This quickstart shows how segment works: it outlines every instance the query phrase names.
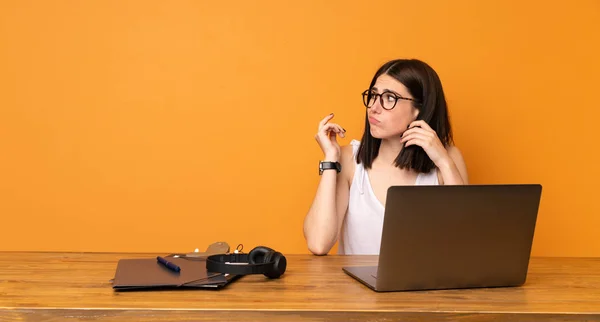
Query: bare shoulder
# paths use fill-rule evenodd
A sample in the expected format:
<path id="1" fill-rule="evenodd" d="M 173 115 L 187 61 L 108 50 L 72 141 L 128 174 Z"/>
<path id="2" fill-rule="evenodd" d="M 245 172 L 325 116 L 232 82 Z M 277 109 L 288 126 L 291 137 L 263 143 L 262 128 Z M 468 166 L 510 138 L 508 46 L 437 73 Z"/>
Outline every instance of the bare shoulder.
<path id="1" fill-rule="evenodd" d="M 464 162 L 464 160 L 461 152 L 458 147 L 454 145 L 451 145 L 447 147 L 447 150 L 449 155 L 452 159 L 455 162 L 459 161 Z"/>
<path id="2" fill-rule="evenodd" d="M 449 157 L 452 159 L 465 183 L 466 185 L 468 182 L 468 176 L 466 164 L 462 154 L 460 150 L 457 146 L 453 145 L 451 145 L 446 148 L 448 152 Z"/>

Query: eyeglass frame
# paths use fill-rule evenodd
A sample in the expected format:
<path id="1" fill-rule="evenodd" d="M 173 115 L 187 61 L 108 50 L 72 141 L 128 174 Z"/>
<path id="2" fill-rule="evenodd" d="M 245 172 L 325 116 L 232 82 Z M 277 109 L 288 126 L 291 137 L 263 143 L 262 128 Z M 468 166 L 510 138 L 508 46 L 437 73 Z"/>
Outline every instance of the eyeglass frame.
<path id="1" fill-rule="evenodd" d="M 385 91 L 382 93 L 378 93 L 372 94 L 370 88 L 362 92 L 363 99 L 363 103 L 367 108 L 371 108 L 374 104 L 370 106 L 367 105 L 368 101 L 371 101 L 366 97 L 370 95 L 375 97 L 373 101 L 374 103 L 377 99 L 378 95 L 381 107 L 386 110 L 392 110 L 396 105 L 399 99 L 400 100 L 406 100 L 415 102 L 415 104 L 419 104 L 418 100 L 411 98 L 404 97 L 396 93 L 389 91 Z M 384 95 L 385 94 L 392 94 L 395 99 L 393 106 L 390 108 L 385 108 L 384 105 L 382 95 Z"/>

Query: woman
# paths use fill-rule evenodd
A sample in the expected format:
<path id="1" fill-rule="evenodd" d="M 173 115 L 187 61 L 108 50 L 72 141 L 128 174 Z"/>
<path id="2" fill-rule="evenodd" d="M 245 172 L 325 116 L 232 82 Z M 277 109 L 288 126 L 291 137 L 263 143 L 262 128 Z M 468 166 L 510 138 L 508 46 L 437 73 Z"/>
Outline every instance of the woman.
<path id="1" fill-rule="evenodd" d="M 339 239 L 339 254 L 378 254 L 380 243 L 387 189 L 394 185 L 457 185 L 468 184 L 467 170 L 459 149 L 453 145 L 452 134 L 444 92 L 438 75 L 431 67 L 422 61 L 401 59 L 391 61 L 381 66 L 374 76 L 369 87 L 362 95 L 366 111 L 365 130 L 361 141 L 353 140 L 350 145 L 342 147 L 336 142 L 336 136 L 345 137 L 345 130 L 339 125 L 331 122 L 333 113 L 320 120 L 318 132 L 315 137 L 325 155 L 320 164 L 320 180 L 314 200 L 304 220 L 304 233 L 309 250 L 316 255 L 326 255 Z"/>

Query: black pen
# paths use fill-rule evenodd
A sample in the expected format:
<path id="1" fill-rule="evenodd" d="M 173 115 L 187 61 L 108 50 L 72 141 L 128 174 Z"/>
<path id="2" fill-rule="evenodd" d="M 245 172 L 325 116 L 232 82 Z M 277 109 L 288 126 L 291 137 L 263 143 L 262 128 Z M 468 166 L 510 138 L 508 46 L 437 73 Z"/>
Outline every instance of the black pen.
<path id="1" fill-rule="evenodd" d="M 180 272 L 180 267 L 175 264 L 174 263 L 169 261 L 162 257 L 158 256 L 157 257 L 157 261 L 159 262 L 168 268 L 176 272 Z"/>

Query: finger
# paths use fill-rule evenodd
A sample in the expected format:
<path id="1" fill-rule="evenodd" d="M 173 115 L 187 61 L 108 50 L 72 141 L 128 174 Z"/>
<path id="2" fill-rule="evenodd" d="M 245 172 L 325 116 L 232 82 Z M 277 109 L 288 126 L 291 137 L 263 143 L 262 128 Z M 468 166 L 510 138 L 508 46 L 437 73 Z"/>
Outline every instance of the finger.
<path id="1" fill-rule="evenodd" d="M 335 128 L 331 130 L 331 132 L 335 132 L 337 134 L 341 137 L 343 138 L 345 137 L 345 133 L 344 132 L 341 128 Z"/>
<path id="2" fill-rule="evenodd" d="M 320 131 L 331 126 L 335 127 L 339 127 L 341 128 L 338 124 L 334 123 L 327 123 L 323 125 L 320 125 L 319 127 L 319 131 Z"/>
<path id="3" fill-rule="evenodd" d="M 328 128 L 324 128 L 317 134 L 318 140 L 324 140 L 328 138 L 333 134 L 339 134 L 341 137 L 343 133 L 338 130 L 337 128 L 333 127 L 326 127 Z"/>
<path id="4" fill-rule="evenodd" d="M 315 139 L 319 142 L 323 142 L 328 139 L 334 141 L 336 140 L 331 138 L 334 137 L 339 133 L 341 133 L 340 127 L 333 123 L 327 123 L 329 124 L 325 124 L 322 128 L 321 127 L 315 136 Z"/>
<path id="5" fill-rule="evenodd" d="M 331 142 L 336 143 L 337 143 L 337 132 L 333 131 L 330 131 L 328 134 L 328 136 Z"/>
<path id="6" fill-rule="evenodd" d="M 346 133 L 345 129 L 344 129 L 340 126 L 336 124 L 337 133 L 339 133 L 339 134 L 343 139 L 345 136 L 345 131 Z"/>
<path id="7" fill-rule="evenodd" d="M 326 124 L 327 124 L 327 122 L 333 118 L 334 114 L 332 113 L 328 115 L 319 122 L 319 128 L 320 128 Z"/>
<path id="8" fill-rule="evenodd" d="M 411 134 L 410 134 L 405 137 L 401 138 L 401 142 L 406 142 L 410 140 L 417 139 L 425 142 L 430 141 L 430 138 L 426 135 L 419 133 L 413 133 Z"/>
<path id="9" fill-rule="evenodd" d="M 343 138 L 345 137 L 345 129 L 344 129 L 340 126 L 338 124 L 332 123 L 327 123 L 321 128 L 320 133 L 326 134 L 331 131 L 333 131 L 337 133 Z"/>
<path id="10" fill-rule="evenodd" d="M 417 133 L 431 137 L 435 136 L 434 135 L 434 132 L 423 129 L 419 127 L 414 127 L 410 129 L 405 131 L 404 131 L 401 137 L 403 138 L 415 133 Z"/>
<path id="11" fill-rule="evenodd" d="M 345 129 L 338 124 L 336 123 L 329 123 L 326 125 L 332 125 L 337 130 L 340 132 L 345 132 Z"/>
<path id="12" fill-rule="evenodd" d="M 410 139 L 412 140 L 408 140 L 405 144 L 405 147 L 407 147 L 412 145 L 416 145 L 422 147 L 426 146 L 425 145 L 425 142 L 423 140 L 419 139 Z"/>
<path id="13" fill-rule="evenodd" d="M 341 132 L 341 128 L 339 125 L 332 123 L 327 123 L 329 124 L 325 124 L 321 129 L 320 127 L 319 133 L 321 133 L 325 134 L 331 131 L 337 132 Z"/>
<path id="14" fill-rule="evenodd" d="M 423 120 L 418 120 L 410 123 L 409 128 L 419 127 L 426 130 L 434 132 L 433 131 L 433 129 Z"/>

